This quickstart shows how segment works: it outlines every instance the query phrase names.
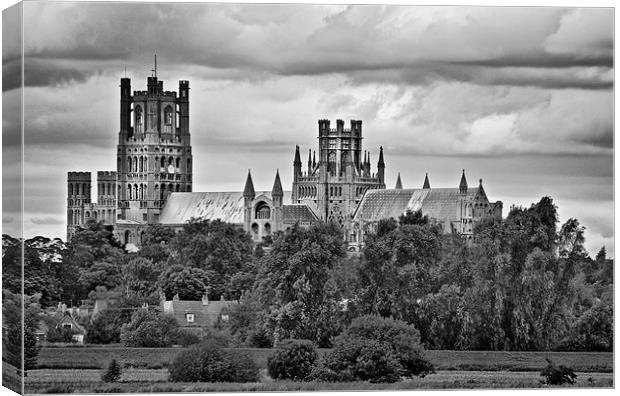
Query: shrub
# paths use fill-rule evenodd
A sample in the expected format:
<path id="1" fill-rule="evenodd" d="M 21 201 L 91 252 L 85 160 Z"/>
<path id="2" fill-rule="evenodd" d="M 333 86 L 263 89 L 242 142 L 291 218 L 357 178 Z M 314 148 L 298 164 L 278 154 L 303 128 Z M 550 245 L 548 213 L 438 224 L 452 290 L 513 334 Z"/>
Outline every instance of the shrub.
<path id="1" fill-rule="evenodd" d="M 169 347 L 173 345 L 178 335 L 178 326 L 176 320 L 172 316 L 156 311 L 151 311 L 143 309 L 139 309 L 132 315 L 131 322 L 122 326 L 121 331 L 121 341 L 125 346 L 134 347 Z"/>
<path id="2" fill-rule="evenodd" d="M 308 340 L 286 340 L 279 347 L 268 359 L 268 372 L 271 377 L 275 379 L 289 379 L 299 381 L 307 380 L 316 362 L 317 358 L 316 348 L 312 342 Z"/>
<path id="3" fill-rule="evenodd" d="M 368 315 L 354 319 L 349 327 L 334 340 L 334 349 L 323 357 L 319 367 L 314 370 L 311 377 L 319 380 L 340 381 L 360 380 L 374 382 L 398 382 L 402 377 L 423 376 L 434 372 L 434 366 L 424 358 L 424 350 L 421 345 L 419 333 L 413 326 L 401 321 L 372 315 Z"/>
<path id="4" fill-rule="evenodd" d="M 259 375 L 259 371 L 252 358 L 246 353 L 225 350 L 222 346 L 220 342 L 205 341 L 197 346 L 178 354 L 170 366 L 170 381 L 175 382 L 253 382 L 258 381 Z"/>
<path id="5" fill-rule="evenodd" d="M 116 359 L 112 359 L 109 364 L 105 372 L 103 373 L 102 378 L 102 382 L 117 382 L 120 378 L 122 374 L 122 370 L 120 365 Z"/>
<path id="6" fill-rule="evenodd" d="M 571 368 L 562 365 L 556 366 L 550 359 L 546 359 L 548 363 L 547 367 L 543 369 L 540 375 L 545 377 L 546 384 L 551 385 L 561 385 L 566 383 L 571 384 L 575 384 L 577 376 Z"/>
<path id="7" fill-rule="evenodd" d="M 118 311 L 108 310 L 104 310 L 90 323 L 86 325 L 86 342 L 94 344 L 101 344 L 120 343 L 120 338 L 121 326 L 127 321 L 126 316 L 118 313 Z"/>
<path id="8" fill-rule="evenodd" d="M 77 341 L 73 337 L 74 334 L 78 334 L 79 333 L 71 328 L 53 327 L 48 330 L 47 337 L 47 341 L 51 343 L 74 343 Z"/>
<path id="9" fill-rule="evenodd" d="M 197 344 L 200 342 L 200 337 L 193 332 L 189 331 L 185 329 L 180 329 L 177 333 L 176 339 L 174 343 L 177 345 L 186 346 Z"/>

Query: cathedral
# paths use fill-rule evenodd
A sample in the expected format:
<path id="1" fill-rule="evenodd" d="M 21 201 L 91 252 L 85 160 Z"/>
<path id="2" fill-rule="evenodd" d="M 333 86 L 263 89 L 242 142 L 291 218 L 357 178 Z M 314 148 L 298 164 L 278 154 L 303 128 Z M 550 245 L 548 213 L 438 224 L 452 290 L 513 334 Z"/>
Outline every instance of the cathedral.
<path id="1" fill-rule="evenodd" d="M 192 157 L 189 122 L 189 81 L 180 80 L 178 91 L 163 91 L 163 81 L 158 80 L 156 72 L 147 79 L 147 91 L 131 91 L 131 79 L 122 77 L 120 88 L 120 126 L 117 150 L 117 171 L 97 171 L 97 203 L 91 202 L 91 176 L 89 172 L 68 172 L 67 223 L 67 241 L 76 229 L 92 219 L 114 226 L 114 236 L 129 248 L 139 248 L 146 226 L 160 224 L 178 229 L 192 218 L 225 221 L 242 227 L 257 243 L 296 224 L 306 227 L 319 222 L 332 222 L 340 226 L 350 251 L 362 249 L 365 233 L 372 232 L 380 219 L 396 218 L 407 211 L 421 211 L 445 233 L 455 233 L 472 237 L 474 224 L 484 218 L 502 216 L 502 202 L 489 202 L 481 182 L 476 188 L 468 188 L 464 169 L 458 188 L 432 188 L 427 174 L 421 189 L 404 189 L 399 173 L 395 189 L 386 189 L 383 147 L 379 147 L 376 171 L 372 169 L 371 153 L 362 148 L 362 120 L 351 120 L 348 129 L 343 120 L 337 120 L 333 129 L 329 120 L 318 120 L 318 160 L 316 151 L 308 149 L 307 166 L 303 165 L 299 145 L 295 148 L 293 164 L 293 182 L 290 190 L 283 190 L 278 170 L 275 175 L 271 190 L 256 190 L 249 169 L 242 192 L 192 192 Z"/>

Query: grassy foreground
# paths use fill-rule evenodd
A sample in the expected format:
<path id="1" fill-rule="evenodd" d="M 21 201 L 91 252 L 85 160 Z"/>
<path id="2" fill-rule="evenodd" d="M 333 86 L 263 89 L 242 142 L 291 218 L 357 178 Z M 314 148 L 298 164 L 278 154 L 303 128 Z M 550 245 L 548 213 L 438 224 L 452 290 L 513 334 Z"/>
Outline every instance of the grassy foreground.
<path id="1" fill-rule="evenodd" d="M 553 388 L 542 383 L 539 374 L 534 372 L 511 372 L 497 371 L 493 372 L 475 371 L 441 371 L 423 378 L 414 378 L 391 384 L 374 384 L 366 382 L 346 382 L 342 383 L 275 381 L 265 377 L 267 373 L 263 373 L 263 381 L 254 383 L 166 383 L 167 369 L 125 373 L 118 384 L 105 384 L 100 382 L 101 370 L 34 370 L 26 380 L 26 393 L 127 393 L 138 392 L 147 393 L 164 392 L 168 393 L 193 392 L 286 391 L 383 390 L 444 389 L 484 389 Z M 578 373 L 577 383 L 571 387 L 587 387 L 604 388 L 613 386 L 613 373 Z"/>
<path id="2" fill-rule="evenodd" d="M 435 364 L 438 373 L 422 378 L 415 378 L 392 384 L 373 384 L 366 382 L 354 382 L 342 383 L 275 381 L 266 374 L 267 357 L 272 353 L 271 349 L 244 348 L 239 350 L 248 352 L 261 369 L 261 381 L 254 383 L 168 383 L 168 363 L 184 348 L 126 348 L 118 346 L 92 347 L 77 347 L 47 347 L 42 349 L 39 356 L 39 369 L 29 371 L 26 381 L 26 393 L 153 393 L 157 392 L 174 393 L 182 392 L 297 391 L 380 390 L 443 389 L 487 389 L 548 388 L 542 382 L 539 373 L 546 365 L 546 358 L 573 368 L 577 373 L 577 383 L 571 387 L 585 387 L 606 388 L 613 387 L 613 353 L 525 352 L 481 351 L 427 351 L 427 358 Z M 120 383 L 106 384 L 101 381 L 102 370 L 112 358 L 118 359 L 124 368 Z M 321 349 L 318 354 L 324 355 L 328 350 Z"/>

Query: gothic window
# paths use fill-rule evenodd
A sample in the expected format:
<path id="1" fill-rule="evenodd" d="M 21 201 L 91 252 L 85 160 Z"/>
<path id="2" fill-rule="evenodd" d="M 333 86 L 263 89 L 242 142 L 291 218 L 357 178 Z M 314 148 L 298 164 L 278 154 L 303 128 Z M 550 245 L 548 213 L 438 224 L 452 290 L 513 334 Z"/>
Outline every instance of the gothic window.
<path id="1" fill-rule="evenodd" d="M 177 169 L 180 168 L 180 159 L 178 156 L 176 159 L 176 167 Z"/>
<path id="2" fill-rule="evenodd" d="M 85 217 L 90 217 L 90 212 L 88 211 L 85 212 Z"/>
<path id="3" fill-rule="evenodd" d="M 138 188 L 137 184 L 133 186 L 133 194 L 134 200 L 138 200 L 139 199 L 138 196 Z"/>
<path id="4" fill-rule="evenodd" d="M 172 165 L 173 163 L 173 157 L 169 157 L 168 161 L 168 165 Z"/>
<path id="5" fill-rule="evenodd" d="M 258 219 L 269 219 L 270 217 L 270 209 L 268 205 L 264 202 L 260 202 L 257 206 L 255 212 L 255 218 Z"/>
<path id="6" fill-rule="evenodd" d="M 140 157 L 139 162 L 139 171 L 142 172 L 144 171 L 143 164 L 143 157 Z"/>
<path id="7" fill-rule="evenodd" d="M 139 188 L 139 199 L 142 200 L 144 199 L 144 191 L 142 183 Z"/>
<path id="8" fill-rule="evenodd" d="M 165 186 L 166 188 L 165 184 L 162 184 L 161 186 L 160 195 L 160 199 L 163 199 L 165 195 Z"/>
<path id="9" fill-rule="evenodd" d="M 82 194 L 84 195 L 88 195 L 87 190 L 87 186 L 88 185 L 84 184 L 82 186 Z"/>
<path id="10" fill-rule="evenodd" d="M 138 158 L 136 157 L 134 157 L 133 162 L 133 170 L 134 172 L 138 172 Z"/>
<path id="11" fill-rule="evenodd" d="M 271 235 L 271 227 L 269 223 L 266 223 L 264 226 L 264 235 L 268 236 Z"/>
<path id="12" fill-rule="evenodd" d="M 69 184 L 68 189 L 69 194 L 67 195 L 72 196 L 73 194 L 73 184 Z"/>
<path id="13" fill-rule="evenodd" d="M 254 223 L 253 223 L 251 227 L 254 237 L 256 237 L 258 236 L 259 228 L 258 224 Z"/>
<path id="14" fill-rule="evenodd" d="M 125 230 L 124 239 L 126 244 L 130 242 L 130 233 L 128 229 L 126 232 Z"/>
<path id="15" fill-rule="evenodd" d="M 173 113 L 172 108 L 171 106 L 167 106 L 164 111 L 164 120 L 165 124 L 170 125 L 174 124 L 173 123 Z"/>
<path id="16" fill-rule="evenodd" d="M 176 192 L 180 192 L 180 186 L 178 183 L 176 187 Z"/>
<path id="17" fill-rule="evenodd" d="M 328 173 L 332 174 L 333 175 L 336 171 L 336 152 L 334 151 L 330 151 L 328 157 Z"/>
<path id="18" fill-rule="evenodd" d="M 131 157 L 128 157 L 127 160 L 127 172 L 131 172 L 132 166 L 132 161 Z"/>
<path id="19" fill-rule="evenodd" d="M 136 106 L 135 111 L 135 129 L 136 133 L 142 133 L 143 131 L 143 118 L 142 109 L 140 106 Z"/>
<path id="20" fill-rule="evenodd" d="M 157 111 L 157 106 L 154 102 L 148 107 L 148 118 L 149 122 L 148 123 L 148 127 L 152 130 L 157 130 L 157 120 L 158 116 Z"/>
<path id="21" fill-rule="evenodd" d="M 160 167 L 163 168 L 165 168 L 165 158 L 163 157 L 161 157 L 160 163 Z"/>
<path id="22" fill-rule="evenodd" d="M 173 117 L 174 119 L 173 111 L 171 106 L 167 106 L 164 110 L 164 133 L 172 133 Z"/>

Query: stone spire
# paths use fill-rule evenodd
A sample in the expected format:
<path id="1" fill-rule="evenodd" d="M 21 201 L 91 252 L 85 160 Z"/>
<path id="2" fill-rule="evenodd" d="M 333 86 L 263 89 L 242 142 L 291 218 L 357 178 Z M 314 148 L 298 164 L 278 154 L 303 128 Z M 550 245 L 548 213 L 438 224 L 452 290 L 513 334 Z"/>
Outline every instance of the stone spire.
<path id="1" fill-rule="evenodd" d="M 250 170 L 248 170 L 248 175 L 246 181 L 244 190 L 243 194 L 244 198 L 254 199 L 255 197 L 255 192 L 252 179 L 251 176 Z"/>
<path id="2" fill-rule="evenodd" d="M 395 189 L 401 189 L 403 188 L 400 175 L 400 172 L 398 172 L 397 180 L 396 182 Z"/>
<path id="3" fill-rule="evenodd" d="M 459 186 L 460 193 L 464 193 L 463 194 L 467 193 L 468 186 L 467 183 L 465 175 L 465 169 L 463 169 L 462 174 L 461 180 Z"/>
<path id="4" fill-rule="evenodd" d="M 428 173 L 426 173 L 425 180 L 424 179 L 423 189 L 430 189 L 430 183 L 428 177 Z"/>
<path id="5" fill-rule="evenodd" d="M 301 168 L 301 159 L 300 155 L 299 146 L 296 146 L 295 156 L 293 165 L 295 166 L 293 167 L 297 167 Z"/>
<path id="6" fill-rule="evenodd" d="M 311 149 L 309 149 L 308 160 L 308 175 L 310 175 L 312 168 L 312 162 Z"/>
<path id="7" fill-rule="evenodd" d="M 380 147 L 380 151 L 379 158 L 377 166 L 378 172 L 377 171 L 377 176 L 381 184 L 384 184 L 385 180 L 385 164 L 383 154 L 383 149 L 381 145 Z"/>
<path id="8" fill-rule="evenodd" d="M 283 191 L 281 181 L 279 175 L 279 170 L 277 170 L 272 191 L 271 193 L 272 197 L 282 197 L 283 195 Z"/>
<path id="9" fill-rule="evenodd" d="M 485 192 L 482 184 L 483 180 L 481 179 L 479 179 L 479 184 L 477 192 L 477 196 L 482 198 L 486 198 L 486 194 Z"/>
<path id="10" fill-rule="evenodd" d="M 316 167 L 316 151 L 313 151 L 313 155 L 312 164 L 313 168 Z"/>

